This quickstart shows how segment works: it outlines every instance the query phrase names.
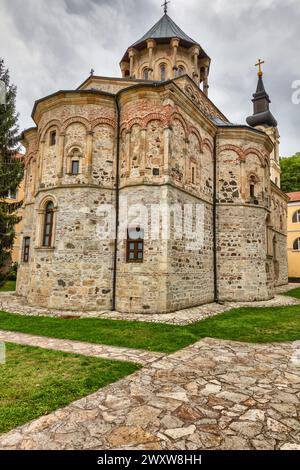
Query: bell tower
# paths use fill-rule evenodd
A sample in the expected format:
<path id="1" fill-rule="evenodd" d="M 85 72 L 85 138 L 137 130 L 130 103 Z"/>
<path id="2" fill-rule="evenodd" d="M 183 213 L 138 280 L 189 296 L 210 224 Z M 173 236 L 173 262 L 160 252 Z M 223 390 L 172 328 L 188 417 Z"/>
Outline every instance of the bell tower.
<path id="1" fill-rule="evenodd" d="M 263 80 L 263 76 L 262 65 L 266 62 L 259 60 L 255 66 L 259 67 L 258 76 L 258 82 L 256 91 L 253 95 L 253 115 L 248 117 L 246 121 L 249 125 L 265 132 L 271 139 L 274 145 L 274 149 L 271 155 L 270 167 L 271 169 L 271 180 L 280 188 L 280 177 L 281 173 L 279 156 L 280 136 L 277 121 L 270 110 L 270 105 L 271 101 L 267 92 L 266 92 Z"/>

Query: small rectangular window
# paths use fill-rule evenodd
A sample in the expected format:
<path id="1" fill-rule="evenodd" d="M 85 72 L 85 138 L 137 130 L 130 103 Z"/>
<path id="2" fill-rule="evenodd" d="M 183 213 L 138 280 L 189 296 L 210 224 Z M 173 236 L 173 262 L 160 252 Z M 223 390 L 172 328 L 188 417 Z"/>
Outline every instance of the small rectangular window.
<path id="1" fill-rule="evenodd" d="M 51 131 L 50 134 L 50 146 L 52 146 L 56 145 L 56 131 Z"/>
<path id="2" fill-rule="evenodd" d="M 253 198 L 255 197 L 255 186 L 256 185 L 252 184 L 250 186 L 250 197 Z"/>
<path id="3" fill-rule="evenodd" d="M 144 256 L 144 248 L 143 231 L 139 229 L 133 230 L 129 231 L 128 230 L 127 247 L 127 262 L 132 263 L 137 262 L 135 263 L 139 263 L 143 262 Z"/>
<path id="4" fill-rule="evenodd" d="M 25 237 L 23 243 L 23 261 L 24 263 L 28 263 L 29 262 L 30 244 L 30 237 Z"/>
<path id="5" fill-rule="evenodd" d="M 75 160 L 73 160 L 72 163 L 71 174 L 74 175 L 78 175 L 79 173 L 79 161 Z"/>
<path id="6" fill-rule="evenodd" d="M 153 168 L 153 176 L 159 176 L 160 175 L 160 171 L 159 168 Z"/>
<path id="7" fill-rule="evenodd" d="M 192 170 L 192 184 L 195 184 L 195 168 L 193 165 Z"/>

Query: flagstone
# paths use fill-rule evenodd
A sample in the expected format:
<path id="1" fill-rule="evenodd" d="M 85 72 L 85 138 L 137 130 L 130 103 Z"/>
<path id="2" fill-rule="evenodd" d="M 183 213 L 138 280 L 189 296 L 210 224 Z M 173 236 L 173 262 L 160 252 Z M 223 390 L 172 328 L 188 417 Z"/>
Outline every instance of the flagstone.
<path id="1" fill-rule="evenodd" d="M 71 404 L 63 409 L 42 417 L 0 437 L 0 449 L 6 450 L 21 449 L 53 450 L 92 449 L 188 450 L 217 449 L 300 450 L 300 425 L 297 412 L 300 413 L 300 383 L 294 379 L 294 369 L 290 359 L 296 344 L 248 344 L 207 338 L 187 348 L 181 358 L 179 354 L 166 356 L 149 363 L 136 373 Z M 284 391 L 279 389 L 278 384 L 287 381 Z M 210 361 L 214 362 L 214 368 L 206 367 Z M 195 355 L 201 359 L 195 362 Z M 235 378 L 242 377 L 242 381 Z"/>

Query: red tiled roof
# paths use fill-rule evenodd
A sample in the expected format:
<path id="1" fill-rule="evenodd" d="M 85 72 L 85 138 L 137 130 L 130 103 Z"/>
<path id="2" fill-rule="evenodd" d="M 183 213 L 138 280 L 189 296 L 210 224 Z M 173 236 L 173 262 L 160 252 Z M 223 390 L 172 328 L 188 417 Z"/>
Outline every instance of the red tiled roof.
<path id="1" fill-rule="evenodd" d="M 290 193 L 287 193 L 287 197 L 288 195 L 290 199 L 292 201 L 300 201 L 300 192 L 294 192 Z"/>

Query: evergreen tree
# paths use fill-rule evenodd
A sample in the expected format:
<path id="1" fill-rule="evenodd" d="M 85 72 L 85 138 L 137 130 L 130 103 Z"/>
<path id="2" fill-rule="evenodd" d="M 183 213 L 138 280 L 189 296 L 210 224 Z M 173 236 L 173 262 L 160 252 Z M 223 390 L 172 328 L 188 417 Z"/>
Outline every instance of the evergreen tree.
<path id="1" fill-rule="evenodd" d="M 4 60 L 0 58 L 0 80 L 5 84 L 5 104 L 0 104 L 0 286 L 3 284 L 10 269 L 11 263 L 11 252 L 13 247 L 15 236 L 15 226 L 20 220 L 17 214 L 17 210 L 21 207 L 22 202 L 16 203 L 8 202 L 5 197 L 10 193 L 16 192 L 23 177 L 23 163 L 17 157 L 19 149 L 18 143 L 19 139 L 18 118 L 16 111 L 16 97 L 17 89 L 10 81 L 9 71 L 5 67 Z"/>
<path id="2" fill-rule="evenodd" d="M 281 175 L 281 187 L 282 191 L 287 193 L 300 191 L 300 153 L 296 153 L 294 156 L 287 158 L 282 158 L 280 162 L 282 174 Z"/>

